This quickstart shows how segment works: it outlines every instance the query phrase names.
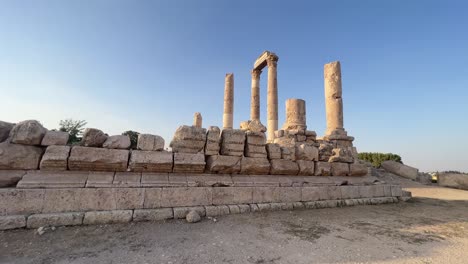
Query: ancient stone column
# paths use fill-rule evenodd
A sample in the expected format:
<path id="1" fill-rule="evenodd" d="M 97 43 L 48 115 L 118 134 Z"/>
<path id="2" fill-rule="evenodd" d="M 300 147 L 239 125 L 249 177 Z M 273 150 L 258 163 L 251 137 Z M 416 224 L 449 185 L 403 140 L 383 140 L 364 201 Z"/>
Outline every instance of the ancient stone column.
<path id="1" fill-rule="evenodd" d="M 250 73 L 252 74 L 251 91 L 251 103 L 250 116 L 250 120 L 260 120 L 260 78 L 261 70 L 257 70 L 255 69 Z"/>
<path id="2" fill-rule="evenodd" d="M 270 142 L 274 140 L 274 131 L 278 130 L 278 98 L 277 75 L 277 66 L 278 56 L 272 54 L 267 58 L 268 71 L 268 75 L 267 98 L 267 140 Z"/>
<path id="3" fill-rule="evenodd" d="M 193 122 L 193 126 L 198 128 L 202 128 L 202 117 L 201 113 L 197 112 L 195 114 L 194 112 Z"/>
<path id="4" fill-rule="evenodd" d="M 304 100 L 300 99 L 287 99 L 286 102 L 286 121 L 284 126 L 283 129 L 288 130 L 296 130 L 294 129 L 304 130 L 307 128 L 306 125 L 306 105 Z"/>
<path id="5" fill-rule="evenodd" d="M 227 73 L 225 79 L 224 101 L 223 123 L 223 129 L 232 129 L 233 127 L 233 119 L 234 97 L 234 82 L 233 73 Z"/>
<path id="6" fill-rule="evenodd" d="M 326 116 L 327 124 L 327 128 L 326 135 L 330 135 L 335 129 L 338 133 L 342 132 L 345 133 L 343 126 L 343 114 L 342 91 L 341 68 L 339 61 L 335 61 L 324 65 L 324 74 L 325 94 Z"/>

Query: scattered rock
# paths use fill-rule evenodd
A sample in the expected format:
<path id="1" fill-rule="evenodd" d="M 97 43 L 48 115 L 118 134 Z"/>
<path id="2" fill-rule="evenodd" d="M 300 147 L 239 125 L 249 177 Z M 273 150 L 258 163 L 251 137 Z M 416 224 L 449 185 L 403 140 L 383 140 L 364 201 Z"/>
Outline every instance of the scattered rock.
<path id="1" fill-rule="evenodd" d="M 38 121 L 34 120 L 27 120 L 21 122 L 17 124 L 11 129 L 10 133 L 11 143 L 27 145 L 40 145 L 44 136 L 47 131 Z"/>
<path id="2" fill-rule="evenodd" d="M 258 120 L 247 120 L 249 121 L 245 121 L 241 122 L 240 127 L 240 129 L 245 131 L 260 132 L 266 132 L 267 128 Z"/>
<path id="3" fill-rule="evenodd" d="M 201 216 L 194 210 L 190 211 L 186 216 L 186 218 L 187 222 L 191 223 L 195 223 L 200 221 L 201 220 Z"/>
<path id="4" fill-rule="evenodd" d="M 44 234 L 45 232 L 45 227 L 39 227 L 37 230 L 37 234 L 40 236 Z"/>
<path id="5" fill-rule="evenodd" d="M 438 178 L 438 184 L 441 186 L 450 187 L 460 189 L 468 190 L 468 174 L 456 173 L 439 173 Z"/>

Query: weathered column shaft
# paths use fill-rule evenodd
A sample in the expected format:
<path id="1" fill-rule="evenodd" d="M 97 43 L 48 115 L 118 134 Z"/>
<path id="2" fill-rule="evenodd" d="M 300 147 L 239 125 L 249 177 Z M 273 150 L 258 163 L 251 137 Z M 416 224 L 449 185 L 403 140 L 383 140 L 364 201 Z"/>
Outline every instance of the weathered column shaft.
<path id="1" fill-rule="evenodd" d="M 324 65 L 324 72 L 325 94 L 326 116 L 327 124 L 327 128 L 326 135 L 330 135 L 332 131 L 337 130 L 344 130 L 343 125 L 343 112 L 342 91 L 341 68 L 339 61 L 335 61 Z"/>
<path id="2" fill-rule="evenodd" d="M 198 112 L 194 113 L 193 124 L 193 126 L 194 126 L 198 128 L 202 128 L 202 117 L 201 113 Z"/>
<path id="3" fill-rule="evenodd" d="M 234 97 L 234 82 L 233 73 L 228 73 L 230 74 L 226 74 L 225 80 L 224 101 L 223 123 L 223 128 L 226 129 L 232 129 L 233 127 L 233 119 Z"/>
<path id="4" fill-rule="evenodd" d="M 283 129 L 291 130 L 292 129 L 297 129 L 304 130 L 307 128 L 306 123 L 306 104 L 304 100 L 300 99 L 287 99 L 286 102 L 286 120 L 285 125 Z"/>
<path id="5" fill-rule="evenodd" d="M 277 75 L 277 64 L 278 58 L 276 55 L 272 55 L 267 59 L 268 71 L 268 76 L 267 99 L 267 140 L 271 142 L 274 140 L 274 131 L 278 130 L 278 98 Z"/>
<path id="6" fill-rule="evenodd" d="M 250 116 L 250 120 L 260 120 L 260 76 L 261 72 L 262 71 L 253 69 L 251 73 L 252 74 L 251 91 L 251 103 Z"/>

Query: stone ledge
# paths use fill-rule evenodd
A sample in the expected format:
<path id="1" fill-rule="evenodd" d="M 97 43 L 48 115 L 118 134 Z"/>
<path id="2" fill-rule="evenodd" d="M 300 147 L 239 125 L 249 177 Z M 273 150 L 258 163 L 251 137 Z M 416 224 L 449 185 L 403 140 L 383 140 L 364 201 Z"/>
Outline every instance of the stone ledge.
<path id="1" fill-rule="evenodd" d="M 123 223 L 143 221 L 162 221 L 170 219 L 184 219 L 187 213 L 193 210 L 197 211 L 202 217 L 211 217 L 234 214 L 286 210 L 293 210 L 316 209 L 363 205 L 375 205 L 400 202 L 397 197 L 378 197 L 376 198 L 367 198 L 336 200 L 327 200 L 300 202 L 266 203 L 236 204 L 225 205 L 165 208 L 153 209 L 120 210 L 104 211 L 97 211 L 79 212 L 48 214 L 34 214 L 27 216 L 23 215 L 5 216 L 0 216 L 0 230 L 5 230 L 21 228 L 36 228 L 42 226 L 92 225 L 103 224 Z"/>

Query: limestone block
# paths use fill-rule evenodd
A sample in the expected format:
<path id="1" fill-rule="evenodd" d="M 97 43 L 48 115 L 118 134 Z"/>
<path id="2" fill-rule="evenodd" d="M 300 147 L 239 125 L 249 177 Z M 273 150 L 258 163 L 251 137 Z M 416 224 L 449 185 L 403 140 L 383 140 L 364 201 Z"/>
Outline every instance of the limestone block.
<path id="1" fill-rule="evenodd" d="M 22 228 L 26 226 L 26 217 L 23 215 L 13 215 L 9 216 L 0 216 L 0 231 L 3 230 L 8 230 L 13 229 Z"/>
<path id="2" fill-rule="evenodd" d="M 198 213 L 202 217 L 206 215 L 205 207 L 203 206 L 193 206 L 189 207 L 175 207 L 173 208 L 174 214 L 174 218 L 177 219 L 185 219 L 188 213 L 189 213 L 192 211 L 194 211 Z"/>
<path id="3" fill-rule="evenodd" d="M 60 145 L 67 145 L 68 139 L 69 139 L 69 135 L 67 132 L 59 131 L 47 131 L 41 142 L 42 147 L 43 146 Z"/>
<path id="4" fill-rule="evenodd" d="M 113 181 L 112 183 L 113 187 L 139 187 L 141 186 L 140 181 L 141 183 L 141 173 L 139 172 L 116 172 L 114 176 Z"/>
<path id="5" fill-rule="evenodd" d="M 81 225 L 84 217 L 84 213 L 80 212 L 72 212 L 68 213 L 61 213 L 39 214 L 35 214 L 28 217 L 27 222 L 27 228 L 36 228 L 48 226 L 70 226 Z"/>
<path id="6" fill-rule="evenodd" d="M 140 134 L 138 135 L 137 148 L 138 150 L 151 151 L 159 151 L 164 149 L 165 142 L 163 138 L 161 136 L 148 134 Z"/>
<path id="7" fill-rule="evenodd" d="M 176 131 L 170 144 L 173 152 L 194 153 L 203 152 L 205 146 L 207 134 L 205 129 L 192 126 L 184 126 L 179 127 Z"/>
<path id="8" fill-rule="evenodd" d="M 26 171 L 22 170 L 0 170 L 0 188 L 16 186 L 16 185 L 22 178 L 26 173 Z"/>
<path id="9" fill-rule="evenodd" d="M 220 174 L 197 174 L 199 175 L 193 174 L 187 174 L 187 182 L 188 186 L 193 187 L 221 187 L 232 186 L 234 185 L 232 180 L 231 175 L 227 174 L 224 175 Z"/>
<path id="10" fill-rule="evenodd" d="M 132 150 L 129 163 L 129 167 L 131 171 L 144 172 L 171 172 L 173 165 L 173 153 L 165 151 L 150 151 Z"/>
<path id="11" fill-rule="evenodd" d="M 267 153 L 265 145 L 258 145 L 246 144 L 245 149 L 245 155 L 246 157 L 259 158 L 267 158 Z"/>
<path id="12" fill-rule="evenodd" d="M 297 160 L 296 163 L 298 164 L 299 168 L 299 174 L 297 175 L 312 176 L 313 176 L 315 172 L 315 165 L 314 161 L 304 160 Z"/>
<path id="13" fill-rule="evenodd" d="M 295 154 L 295 147 L 286 147 L 282 146 L 281 149 L 281 159 L 287 160 L 291 160 L 294 161 L 296 159 Z"/>
<path id="14" fill-rule="evenodd" d="M 328 142 L 321 142 L 319 148 L 318 147 L 319 153 L 319 160 L 321 161 L 328 162 L 333 153 L 333 148 L 334 148 L 333 144 L 332 144 Z"/>
<path id="15" fill-rule="evenodd" d="M 104 149 L 105 148 L 114 149 L 129 149 L 131 145 L 130 137 L 127 135 L 112 135 L 114 136 L 109 136 L 103 144 Z"/>
<path id="16" fill-rule="evenodd" d="M 250 208 L 249 204 L 240 204 L 236 205 L 239 207 L 239 212 L 242 213 L 248 213 L 250 212 Z"/>
<path id="17" fill-rule="evenodd" d="M 351 163 L 350 166 L 350 176 L 363 176 L 367 175 L 368 171 L 368 169 L 366 165 L 359 163 Z"/>
<path id="18" fill-rule="evenodd" d="M 241 130 L 255 132 L 259 132 L 263 133 L 267 130 L 265 126 L 258 120 L 247 120 L 249 121 L 245 121 L 241 122 L 240 127 Z"/>
<path id="19" fill-rule="evenodd" d="M 271 168 L 270 173 L 274 175 L 297 175 L 299 171 L 299 167 L 298 164 L 290 160 L 271 160 Z"/>
<path id="20" fill-rule="evenodd" d="M 199 173 L 203 173 L 203 172 L 205 168 L 205 157 L 203 153 L 198 153 L 194 154 L 188 153 L 174 153 L 174 163 L 173 172 L 182 172 Z"/>
<path id="21" fill-rule="evenodd" d="M 109 187 L 113 187 L 113 183 L 114 177 L 115 172 L 90 172 L 86 183 L 86 187 L 89 188 Z"/>
<path id="22" fill-rule="evenodd" d="M 274 139 L 273 143 L 279 144 L 281 146 L 290 147 L 294 147 L 297 142 L 296 136 L 295 135 L 293 136 L 284 137 L 276 138 Z"/>
<path id="23" fill-rule="evenodd" d="M 241 158 L 243 157 L 229 156 L 220 155 L 216 155 L 214 156 L 210 156 L 208 157 L 206 163 L 207 161 L 206 167 L 210 172 L 215 173 L 239 173 L 241 168 Z"/>
<path id="24" fill-rule="evenodd" d="M 448 187 L 466 190 L 468 190 L 468 176 L 467 174 L 457 173 L 439 173 L 438 176 L 438 185 Z"/>
<path id="25" fill-rule="evenodd" d="M 359 186 L 340 186 L 341 190 L 342 199 L 353 199 L 360 198 Z"/>
<path id="26" fill-rule="evenodd" d="M 215 126 L 210 126 L 208 129 L 207 134 L 207 138 L 205 148 L 205 155 L 218 155 L 220 150 L 220 131 L 219 127 Z"/>
<path id="27" fill-rule="evenodd" d="M 302 187 L 301 200 L 302 201 L 306 202 L 309 201 L 316 201 L 320 200 L 320 188 L 324 188 L 322 187 Z"/>
<path id="28" fill-rule="evenodd" d="M 266 145 L 267 155 L 269 160 L 277 159 L 281 159 L 281 149 L 279 145 L 274 143 L 269 143 Z"/>
<path id="29" fill-rule="evenodd" d="M 162 208 L 158 209 L 135 209 L 133 215 L 133 221 L 160 221 L 168 219 L 172 219 L 174 217 L 173 210 L 172 208 Z"/>
<path id="30" fill-rule="evenodd" d="M 331 174 L 334 176 L 346 176 L 350 174 L 349 164 L 347 163 L 338 162 L 334 162 L 332 163 L 331 164 Z"/>
<path id="31" fill-rule="evenodd" d="M 304 143 L 300 144 L 296 144 L 295 149 L 295 159 L 298 160 L 318 161 L 319 154 L 318 149 L 314 146 L 307 144 Z"/>
<path id="32" fill-rule="evenodd" d="M 230 212 L 230 214 L 238 214 L 242 213 L 240 211 L 240 209 L 238 205 L 228 205 Z"/>
<path id="33" fill-rule="evenodd" d="M 259 158 L 243 157 L 241 160 L 241 169 L 240 173 L 250 175 L 248 174 L 264 175 L 268 174 L 270 170 L 270 163 L 266 157 L 264 158 Z"/>
<path id="34" fill-rule="evenodd" d="M 331 164 L 327 162 L 319 161 L 320 162 L 315 162 L 315 176 L 331 176 Z"/>
<path id="35" fill-rule="evenodd" d="M 11 143 L 27 145 L 40 145 L 43 138 L 47 131 L 38 121 L 34 120 L 27 120 L 17 123 L 11 130 L 9 136 L 11 139 Z"/>
<path id="36" fill-rule="evenodd" d="M 253 187 L 214 187 L 212 194 L 212 202 L 214 205 L 233 204 L 243 204 L 252 203 L 253 193 Z"/>
<path id="37" fill-rule="evenodd" d="M 219 205 L 217 206 L 205 206 L 206 212 L 206 216 L 209 217 L 225 215 L 231 214 L 228 206 L 224 205 Z"/>
<path id="38" fill-rule="evenodd" d="M 18 183 L 17 188 L 81 188 L 85 187 L 86 181 L 88 176 L 88 172 L 77 172 L 65 171 L 61 172 L 55 171 L 29 171 Z"/>
<path id="39" fill-rule="evenodd" d="M 83 224 L 88 225 L 110 224 L 121 223 L 127 223 L 131 221 L 133 213 L 132 210 L 114 210 L 112 211 L 98 211 L 86 212 L 84 216 L 83 223 Z"/>
<path id="40" fill-rule="evenodd" d="M 243 130 L 237 129 L 230 129 L 226 130 L 223 130 L 221 134 L 221 147 L 220 152 L 222 155 L 233 156 L 239 156 L 239 157 L 243 156 L 244 152 L 245 136 L 246 138 L 245 133 Z"/>
<path id="41" fill-rule="evenodd" d="M 404 164 L 388 160 L 390 161 L 386 161 L 382 162 L 381 167 L 387 171 L 389 172 L 409 179 L 416 180 L 418 176 L 418 169 L 405 165 Z"/>
<path id="42" fill-rule="evenodd" d="M 14 126 L 15 124 L 2 121 L 0 121 L 0 143 L 6 140 L 9 136 L 10 132 Z"/>
<path id="43" fill-rule="evenodd" d="M 246 131 L 246 143 L 248 144 L 262 146 L 266 145 L 266 138 L 265 133 L 261 132 L 258 132 Z"/>
<path id="44" fill-rule="evenodd" d="M 2 188 L 0 191 L 0 215 L 27 215 L 36 213 L 40 213 L 43 207 L 45 189 L 34 189 L 26 190 L 11 188 Z"/>
<path id="45" fill-rule="evenodd" d="M 9 170 L 13 169 L 14 170 L 18 169 L 33 170 L 37 169 L 43 152 L 43 149 L 39 147 L 23 145 L 15 144 L 11 144 L 6 141 L 0 144 L 0 169 Z"/>
<path id="46" fill-rule="evenodd" d="M 77 146 L 73 146 L 68 161 L 68 168 L 71 170 L 79 170 L 102 171 L 126 171 L 129 153 L 129 150 L 109 149 L 96 148 Z"/>
<path id="47" fill-rule="evenodd" d="M 190 188 L 186 187 L 182 188 L 174 187 L 172 188 L 163 188 L 161 194 L 161 203 L 162 207 L 176 207 L 189 206 L 212 205 L 212 187 L 204 187 Z"/>
<path id="48" fill-rule="evenodd" d="M 98 129 L 92 128 L 86 128 L 83 134 L 82 140 L 81 141 L 81 145 L 87 147 L 102 147 L 103 143 L 107 140 L 108 136 L 107 134 L 106 134 L 102 131 Z"/>
<path id="49" fill-rule="evenodd" d="M 332 156 L 330 157 L 329 162 L 338 162 L 353 163 L 354 161 L 352 150 L 349 148 L 334 148 L 332 152 Z"/>
<path id="50" fill-rule="evenodd" d="M 43 170 L 67 170 L 68 163 L 68 159 L 70 152 L 70 146 L 54 145 L 50 145 L 52 146 L 48 146 L 44 154 L 40 163 L 40 169 Z"/>

